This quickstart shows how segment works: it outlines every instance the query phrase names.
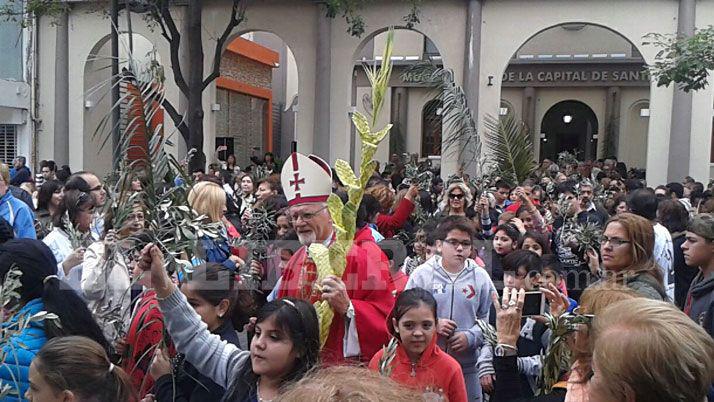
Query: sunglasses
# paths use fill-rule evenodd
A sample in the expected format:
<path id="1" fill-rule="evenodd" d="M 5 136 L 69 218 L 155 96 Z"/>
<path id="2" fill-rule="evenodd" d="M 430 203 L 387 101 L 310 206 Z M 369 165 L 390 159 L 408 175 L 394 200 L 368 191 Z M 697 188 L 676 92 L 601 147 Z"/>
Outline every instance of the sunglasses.
<path id="1" fill-rule="evenodd" d="M 455 199 L 459 200 L 464 198 L 464 194 L 449 194 L 449 198 L 451 199 Z"/>

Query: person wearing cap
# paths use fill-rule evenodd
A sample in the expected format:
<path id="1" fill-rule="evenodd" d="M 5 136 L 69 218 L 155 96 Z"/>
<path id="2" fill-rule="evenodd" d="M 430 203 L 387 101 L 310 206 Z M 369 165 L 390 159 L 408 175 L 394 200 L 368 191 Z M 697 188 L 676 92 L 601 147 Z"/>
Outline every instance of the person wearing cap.
<path id="1" fill-rule="evenodd" d="M 684 311 L 687 315 L 704 328 L 710 336 L 714 336 L 714 214 L 697 214 L 689 223 L 685 237 L 685 242 L 681 245 L 686 265 L 699 267 L 699 272 L 692 282 L 685 304 Z"/>
<path id="2" fill-rule="evenodd" d="M 313 243 L 319 242 L 329 247 L 336 237 L 326 201 L 332 192 L 332 173 L 328 163 L 316 156 L 293 153 L 283 166 L 281 180 L 289 208 L 288 212 L 302 247 L 291 257 L 269 300 L 273 298 L 293 297 L 314 302 L 321 300 L 327 301 L 335 313 L 327 340 L 323 348 L 321 357 L 324 363 L 335 364 L 349 360 L 367 363 L 389 338 L 386 319 L 394 304 L 393 287 L 390 278 L 388 260 L 378 247 L 370 247 L 374 240 L 368 224 L 356 232 L 354 243 L 347 256 L 347 264 L 341 279 L 330 275 L 320 283 L 316 283 L 317 275 L 316 265 L 308 256 L 307 249 Z"/>

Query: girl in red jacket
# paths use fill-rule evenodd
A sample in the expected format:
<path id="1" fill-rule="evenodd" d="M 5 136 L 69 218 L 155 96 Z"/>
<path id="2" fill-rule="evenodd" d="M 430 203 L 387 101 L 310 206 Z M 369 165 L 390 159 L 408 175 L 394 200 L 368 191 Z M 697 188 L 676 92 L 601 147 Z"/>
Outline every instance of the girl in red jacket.
<path id="1" fill-rule="evenodd" d="M 399 342 L 390 365 L 391 370 L 390 377 L 394 380 L 409 387 L 422 390 L 425 394 L 432 394 L 424 400 L 432 400 L 436 397 L 453 402 L 467 402 L 466 388 L 462 371 L 458 362 L 439 348 L 436 344 L 436 327 L 437 321 L 435 300 L 431 293 L 421 288 L 413 288 L 403 292 L 398 296 L 394 307 L 388 318 L 388 326 L 391 333 Z M 384 353 L 384 349 L 376 353 L 368 365 L 373 370 L 379 370 Z"/>

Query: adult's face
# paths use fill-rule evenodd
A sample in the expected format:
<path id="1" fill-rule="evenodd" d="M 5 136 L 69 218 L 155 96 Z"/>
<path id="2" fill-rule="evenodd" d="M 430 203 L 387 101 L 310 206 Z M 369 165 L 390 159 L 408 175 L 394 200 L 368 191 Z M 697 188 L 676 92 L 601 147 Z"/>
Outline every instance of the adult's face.
<path id="1" fill-rule="evenodd" d="M 316 242 L 321 242 L 325 241 L 332 231 L 332 222 L 326 204 L 322 203 L 308 203 L 293 206 L 288 210 L 296 233 L 301 244 L 305 245 L 309 245 Z"/>
<path id="2" fill-rule="evenodd" d="M 579 193 L 579 197 L 581 204 L 581 206 L 585 207 L 591 203 L 593 199 L 593 190 L 591 186 L 581 186 L 580 189 Z"/>
<path id="3" fill-rule="evenodd" d="M 46 180 L 50 180 L 54 179 L 54 174 L 49 167 L 46 166 L 41 169 L 41 173 L 44 179 Z"/>
<path id="4" fill-rule="evenodd" d="M 685 237 L 685 241 L 681 246 L 686 264 L 695 267 L 700 267 L 707 266 L 714 256 L 714 242 L 711 241 L 693 232 L 687 231 Z"/>
<path id="5" fill-rule="evenodd" d="M 252 179 L 248 176 L 246 176 L 241 179 L 241 189 L 244 194 L 249 194 L 253 192 L 253 183 Z"/>
<path id="6" fill-rule="evenodd" d="M 5 182 L 1 174 L 0 176 L 0 197 L 4 196 L 8 190 L 8 183 Z"/>
<path id="7" fill-rule="evenodd" d="M 616 208 L 616 213 L 617 215 L 628 212 L 628 208 L 626 203 L 625 201 L 621 201 Z"/>
<path id="8" fill-rule="evenodd" d="M 86 174 L 81 177 L 87 182 L 91 194 L 94 200 L 95 206 L 99 208 L 103 207 L 106 201 L 106 197 L 107 193 L 98 177 L 93 174 Z"/>
<path id="9" fill-rule="evenodd" d="M 603 234 L 603 240 L 600 246 L 604 269 L 616 272 L 624 270 L 630 267 L 633 262 L 633 258 L 630 241 L 624 226 L 618 222 L 612 222 L 607 225 Z"/>
<path id="10" fill-rule="evenodd" d="M 465 201 L 465 194 L 460 188 L 456 187 L 450 191 L 448 195 L 449 199 L 449 204 L 450 210 L 455 211 L 460 211 L 464 209 Z"/>
<path id="11" fill-rule="evenodd" d="M 56 189 L 51 198 L 50 203 L 54 208 L 59 208 L 62 202 L 63 196 L 63 189 L 64 188 L 60 187 Z"/>
<path id="12" fill-rule="evenodd" d="M 17 169 L 21 168 L 23 165 L 22 161 L 18 158 L 17 157 L 14 161 L 14 167 Z"/>
<path id="13" fill-rule="evenodd" d="M 265 200 L 275 193 L 271 188 L 270 184 L 266 182 L 262 182 L 258 187 L 258 189 L 256 192 L 256 197 L 258 201 L 263 201 Z"/>

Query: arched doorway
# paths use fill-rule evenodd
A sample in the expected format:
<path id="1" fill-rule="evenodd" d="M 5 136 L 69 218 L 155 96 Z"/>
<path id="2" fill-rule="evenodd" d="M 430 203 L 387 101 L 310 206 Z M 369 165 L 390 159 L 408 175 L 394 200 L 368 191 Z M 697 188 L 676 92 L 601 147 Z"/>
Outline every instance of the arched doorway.
<path id="1" fill-rule="evenodd" d="M 376 127 L 380 128 L 389 123 L 393 125 L 388 136 L 379 146 L 374 158 L 379 161 L 391 160 L 391 156 L 406 153 L 424 158 L 430 157 L 438 159 L 441 154 L 442 123 L 440 105 L 434 102 L 434 94 L 432 88 L 406 73 L 411 67 L 417 64 L 428 62 L 438 66 L 442 66 L 442 58 L 436 44 L 427 36 L 416 30 L 397 27 L 394 32 L 394 40 L 392 57 L 393 69 L 383 108 L 377 119 Z M 387 36 L 387 27 L 368 34 L 355 51 L 353 57 L 354 62 L 351 100 L 353 109 L 368 116 L 371 112 L 371 89 L 369 81 L 364 71 L 364 66 L 380 65 Z M 361 145 L 355 129 L 351 126 L 350 151 L 350 161 L 353 166 Z"/>
<path id="2" fill-rule="evenodd" d="M 95 44 L 87 58 L 84 68 L 84 95 L 82 168 L 97 173 L 101 178 L 112 171 L 113 152 L 110 139 L 112 127 L 110 116 L 113 107 L 111 93 L 112 86 L 110 37 L 107 35 Z M 140 82 L 150 80 L 157 65 L 161 66 L 162 62 L 154 43 L 141 34 L 133 33 L 130 40 L 129 33 L 123 32 L 119 34 L 119 72 L 131 70 Z M 137 91 L 135 87 L 129 87 L 123 82 L 119 85 L 121 102 L 118 106 L 120 113 L 120 131 L 134 132 L 133 127 L 126 127 L 126 123 L 133 121 L 133 117 L 126 115 L 132 113 L 128 108 L 128 95 Z M 156 128 L 163 123 L 163 112 L 155 116 L 154 124 Z M 138 157 L 141 153 L 131 152 L 129 158 Z M 139 135 L 137 130 L 135 135 Z"/>
<path id="3" fill-rule="evenodd" d="M 578 159 L 585 160 L 592 160 L 596 158 L 598 125 L 598 120 L 593 110 L 587 104 L 577 101 L 570 100 L 560 102 L 552 106 L 545 114 L 541 124 L 541 140 L 540 155 L 541 159 L 548 158 L 555 161 L 559 152 L 567 151 L 575 154 Z"/>
<path id="4" fill-rule="evenodd" d="M 215 146 L 225 146 L 225 150 L 218 153 L 219 159 L 224 160 L 230 155 L 234 155 L 239 166 L 244 167 L 261 158 L 267 152 L 272 152 L 278 160 L 283 160 L 289 155 L 291 142 L 296 138 L 298 103 L 298 69 L 294 54 L 283 39 L 273 33 L 265 31 L 249 31 L 241 34 L 229 42 L 222 56 L 220 77 L 216 81 L 216 103 L 218 107 L 215 116 Z"/>

